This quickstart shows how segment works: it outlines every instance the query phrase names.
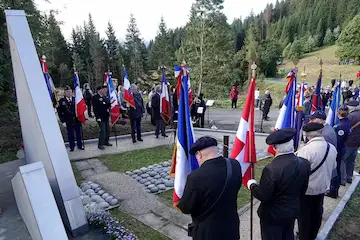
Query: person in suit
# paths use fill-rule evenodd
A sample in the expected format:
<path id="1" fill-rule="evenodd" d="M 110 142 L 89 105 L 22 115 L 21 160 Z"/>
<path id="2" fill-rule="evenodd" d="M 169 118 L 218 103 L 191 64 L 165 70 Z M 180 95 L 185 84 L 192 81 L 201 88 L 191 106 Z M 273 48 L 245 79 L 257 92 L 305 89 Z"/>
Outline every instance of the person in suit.
<path id="1" fill-rule="evenodd" d="M 82 141 L 81 124 L 77 117 L 76 118 L 75 107 L 75 98 L 73 97 L 73 93 L 72 89 L 68 86 L 66 86 L 65 89 L 64 97 L 59 100 L 59 104 L 58 109 L 57 108 L 59 118 L 62 123 L 63 126 L 67 129 L 69 145 L 70 145 L 70 152 L 74 151 L 75 145 L 75 136 L 73 135 L 76 135 L 76 140 L 78 149 L 83 150 L 84 150 L 83 144 Z"/>
<path id="2" fill-rule="evenodd" d="M 156 128 L 155 133 L 156 138 L 158 138 L 161 130 L 161 135 L 164 137 L 168 137 L 165 132 L 165 122 L 160 113 L 160 104 L 161 98 L 160 100 L 161 90 L 161 86 L 159 85 L 155 87 L 155 92 L 152 97 L 151 101 L 152 111 L 152 115 L 156 124 Z"/>
<path id="3" fill-rule="evenodd" d="M 268 121 L 269 119 L 268 114 L 272 105 L 272 100 L 271 95 L 269 90 L 266 90 L 264 95 L 263 114 L 263 120 Z"/>
<path id="4" fill-rule="evenodd" d="M 196 156 L 200 167 L 192 172 L 188 175 L 183 195 L 177 206 L 184 214 L 191 214 L 193 221 L 189 230 L 189 234 L 195 240 L 217 240 L 221 239 L 232 240 L 237 240 L 240 238 L 239 229 L 239 219 L 237 211 L 237 195 L 242 183 L 241 167 L 238 161 L 230 159 L 226 159 L 217 155 L 217 143 L 216 139 L 205 136 L 197 140 L 192 146 L 189 153 Z M 231 169 L 229 172 L 227 169 Z"/>
<path id="5" fill-rule="evenodd" d="M 332 198 L 338 198 L 338 191 L 340 187 L 341 179 L 341 162 L 346 152 L 345 143 L 347 139 L 350 132 L 351 124 L 350 126 L 350 121 L 348 118 L 349 110 L 347 106 L 341 106 L 338 110 L 337 114 L 339 119 L 339 123 L 337 125 L 333 126 L 337 136 L 337 144 L 336 149 L 337 147 L 338 152 L 336 160 L 337 165 L 335 174 L 333 174 L 331 181 L 330 188 L 331 189 L 327 191 L 325 195 Z"/>
<path id="6" fill-rule="evenodd" d="M 202 128 L 204 128 L 205 120 L 206 102 L 205 104 L 203 93 L 200 93 L 199 96 L 197 105 L 197 110 L 200 106 L 200 108 L 202 108 L 201 114 L 200 112 L 199 114 L 198 109 L 197 112 L 197 117 L 199 120 L 199 126 Z"/>
<path id="7" fill-rule="evenodd" d="M 84 88 L 83 93 L 85 102 L 87 106 L 88 111 L 88 115 L 91 119 L 92 117 L 92 106 L 91 102 L 92 102 L 93 93 L 90 87 L 89 83 L 85 83 L 84 86 Z"/>
<path id="8" fill-rule="evenodd" d="M 136 139 L 141 142 L 143 141 L 141 134 L 141 122 L 143 115 L 144 111 L 145 113 L 144 102 L 142 96 L 137 90 L 137 86 L 133 83 L 130 88 L 134 99 L 135 105 L 135 107 L 130 106 L 129 116 L 130 118 L 131 123 L 132 135 L 133 143 L 135 143 Z M 138 138 L 135 138 L 135 131 L 137 135 L 136 137 Z"/>
<path id="9" fill-rule="evenodd" d="M 269 135 L 266 140 L 266 144 L 273 145 L 276 151 L 276 155 L 272 162 L 265 167 L 262 173 L 260 184 L 256 184 L 256 180 L 252 179 L 248 181 L 247 185 L 254 197 L 260 200 L 261 202 L 258 212 L 261 228 L 261 235 L 263 240 L 294 240 L 294 222 L 299 213 L 300 205 L 300 198 L 304 195 L 308 185 L 308 181 L 310 173 L 310 165 L 306 160 L 298 158 L 294 153 L 294 145 L 293 138 L 297 131 L 292 128 L 285 128 L 276 131 Z"/>
<path id="10" fill-rule="evenodd" d="M 97 87 L 97 93 L 93 96 L 92 101 L 92 103 L 96 120 L 98 123 L 100 129 L 99 136 L 98 148 L 102 150 L 106 149 L 105 148 L 104 146 L 111 146 L 113 145 L 109 143 L 109 137 L 110 133 L 109 126 L 109 119 L 110 113 L 109 115 L 111 105 L 109 99 L 109 97 L 107 97 L 107 86 L 101 86 Z"/>

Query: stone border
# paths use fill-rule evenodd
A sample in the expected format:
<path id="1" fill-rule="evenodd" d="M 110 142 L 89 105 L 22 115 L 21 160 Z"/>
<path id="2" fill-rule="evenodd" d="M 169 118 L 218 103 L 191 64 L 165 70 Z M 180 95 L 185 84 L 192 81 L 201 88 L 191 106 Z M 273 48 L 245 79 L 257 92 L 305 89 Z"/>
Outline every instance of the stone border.
<path id="1" fill-rule="evenodd" d="M 227 130 L 217 130 L 205 128 L 194 128 L 194 131 L 205 132 L 211 132 L 220 133 L 231 134 L 236 135 L 237 131 Z M 118 141 L 119 140 L 124 139 L 129 139 L 131 138 L 131 134 L 126 134 L 128 135 L 121 135 L 117 136 Z M 98 141 L 98 139 L 87 139 L 89 140 L 84 140 L 85 145 L 86 144 L 97 143 Z M 152 131 L 148 132 L 144 132 L 143 131 L 142 136 L 147 136 L 156 134 L 155 133 L 155 131 Z M 263 136 L 265 137 L 269 135 L 270 134 L 263 133 L 259 133 L 255 132 L 255 136 Z M 166 133 L 173 133 L 173 129 L 168 129 L 167 128 Z M 109 138 L 111 141 L 115 140 L 115 137 L 113 136 Z M 65 146 L 69 147 L 69 142 L 65 142 Z"/>
<path id="2" fill-rule="evenodd" d="M 343 211 L 347 203 L 351 197 L 354 192 L 360 181 L 360 176 L 356 176 L 355 179 L 348 189 L 347 191 L 337 206 L 333 211 L 321 230 L 317 236 L 316 240 L 326 240 L 336 221 L 339 217 L 340 215 Z"/>

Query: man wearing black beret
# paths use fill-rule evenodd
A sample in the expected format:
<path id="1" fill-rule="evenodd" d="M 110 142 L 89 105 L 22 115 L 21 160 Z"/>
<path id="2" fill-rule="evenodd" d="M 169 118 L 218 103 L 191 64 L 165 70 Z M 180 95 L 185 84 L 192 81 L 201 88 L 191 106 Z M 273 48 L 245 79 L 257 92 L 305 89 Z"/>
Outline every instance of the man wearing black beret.
<path id="1" fill-rule="evenodd" d="M 305 193 L 308 184 L 308 180 L 310 172 L 310 164 L 306 161 L 295 156 L 294 151 L 294 143 L 293 139 L 297 131 L 292 128 L 286 128 L 275 131 L 266 138 L 266 144 L 273 145 L 276 151 L 276 155 L 272 162 L 265 167 L 262 173 L 260 184 L 256 184 L 255 180 L 249 180 L 247 184 L 254 196 L 261 201 L 258 213 L 260 220 L 262 239 L 267 240 L 273 239 L 280 240 L 287 240 L 294 239 L 294 222 L 299 212 L 300 204 L 300 199 Z"/>
<path id="2" fill-rule="evenodd" d="M 239 219 L 237 211 L 237 195 L 242 183 L 241 167 L 238 161 L 231 159 L 226 159 L 218 155 L 217 150 L 217 142 L 214 138 L 208 137 L 200 137 L 192 146 L 189 152 L 197 158 L 200 167 L 188 175 L 183 195 L 177 207 L 185 214 L 191 214 L 193 221 L 189 226 L 188 232 L 191 237 L 196 240 L 217 240 L 221 239 L 232 240 L 237 240 L 240 238 L 239 229 Z"/>
<path id="3" fill-rule="evenodd" d="M 336 147 L 326 141 L 322 134 L 323 124 L 314 122 L 310 122 L 303 127 L 306 136 L 309 140 L 304 147 L 298 150 L 297 156 L 305 159 L 309 161 L 311 168 L 308 186 L 305 194 L 300 201 L 300 213 L 298 217 L 299 235 L 299 240 L 315 240 L 321 225 L 323 210 L 323 205 L 324 195 L 330 185 L 333 170 L 336 169 L 336 162 L 337 152 Z"/>
<path id="4" fill-rule="evenodd" d="M 317 110 L 311 115 L 310 116 L 310 121 L 308 122 L 314 122 L 319 123 L 324 125 L 324 127 L 322 130 L 322 135 L 328 143 L 329 143 L 336 147 L 337 145 L 337 137 L 334 129 L 333 128 L 333 127 L 326 123 L 326 119 L 327 117 L 325 112 L 323 111 Z"/>
<path id="5" fill-rule="evenodd" d="M 70 149 L 71 152 L 74 151 L 75 145 L 75 134 L 76 136 L 76 140 L 78 149 L 83 150 L 85 150 L 84 149 L 82 141 L 81 124 L 77 117 L 76 118 L 75 107 L 75 98 L 73 97 L 73 93 L 72 89 L 68 86 L 66 86 L 64 90 L 65 91 L 64 96 L 64 97 L 59 100 L 59 104 L 58 109 L 57 108 L 59 118 L 62 123 L 62 124 L 67 130 Z"/>
<path id="6" fill-rule="evenodd" d="M 346 152 L 343 159 L 341 170 L 341 182 L 343 183 L 347 182 L 348 183 L 352 183 L 353 173 L 360 143 L 360 107 L 358 101 L 353 100 L 346 103 L 349 109 L 349 113 L 348 118 L 350 122 L 351 129 L 348 138 L 345 143 L 346 148 Z"/>

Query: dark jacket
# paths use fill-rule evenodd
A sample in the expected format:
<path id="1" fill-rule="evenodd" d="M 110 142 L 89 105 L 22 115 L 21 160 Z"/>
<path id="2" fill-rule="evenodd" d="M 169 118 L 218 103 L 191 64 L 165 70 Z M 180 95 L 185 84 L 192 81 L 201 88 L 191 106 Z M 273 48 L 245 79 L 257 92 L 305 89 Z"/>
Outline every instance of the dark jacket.
<path id="1" fill-rule="evenodd" d="M 268 113 L 270 110 L 271 105 L 272 107 L 272 99 L 270 94 L 268 95 L 264 95 L 264 101 L 263 108 L 263 112 Z"/>
<path id="2" fill-rule="evenodd" d="M 338 124 L 334 126 L 334 128 L 337 138 L 337 152 L 338 150 L 337 160 L 340 161 L 346 152 L 345 143 L 347 141 L 350 131 L 351 125 L 350 127 L 350 122 L 348 118 L 343 118 L 345 119 L 340 119 Z"/>
<path id="3" fill-rule="evenodd" d="M 152 116 L 154 120 L 159 120 L 161 119 L 160 112 L 160 95 L 159 93 L 155 93 L 152 97 L 151 102 L 152 112 Z"/>
<path id="4" fill-rule="evenodd" d="M 222 192 L 226 179 L 226 162 L 223 157 L 219 157 L 207 161 L 199 168 L 188 175 L 183 195 L 178 206 L 181 211 L 186 214 L 190 214 L 194 220 L 210 208 Z M 237 240 L 240 238 L 239 233 L 239 219 L 237 211 L 237 195 L 242 183 L 241 170 L 240 164 L 235 160 L 231 160 L 232 166 L 232 176 L 224 193 L 218 202 L 206 216 L 204 221 L 194 227 L 194 240 L 217 240 L 221 239 L 232 240 Z"/>
<path id="5" fill-rule="evenodd" d="M 140 118 L 141 119 L 145 110 L 144 106 L 143 99 L 140 93 L 136 92 L 134 93 L 133 94 L 134 101 L 135 103 L 135 107 L 137 108 L 130 107 L 130 109 L 129 114 L 131 119 L 136 119 Z"/>
<path id="6" fill-rule="evenodd" d="M 93 95 L 90 89 L 85 89 L 84 94 L 84 99 L 86 103 L 90 103 L 92 101 L 92 97 Z"/>
<path id="7" fill-rule="evenodd" d="M 346 147 L 359 147 L 360 145 L 360 125 L 358 125 L 358 126 L 352 129 L 345 144 Z M 351 128 L 352 127 L 359 122 L 360 122 L 360 110 L 355 110 L 348 115 L 348 118 L 350 121 Z"/>
<path id="8" fill-rule="evenodd" d="M 68 125 L 78 124 L 80 123 L 77 118 L 76 116 L 75 109 L 75 98 L 71 98 L 70 102 L 66 97 L 64 97 L 59 100 L 58 113 L 59 118 L 62 123 L 66 123 Z"/>
<path id="9" fill-rule="evenodd" d="M 255 184 L 251 184 L 251 190 L 254 196 L 262 202 L 258 210 L 258 214 L 262 221 L 269 222 L 275 222 L 285 220 L 295 219 L 298 214 L 300 206 L 300 197 L 304 195 L 307 189 L 310 172 L 310 165 L 308 161 L 297 157 L 293 153 L 276 156 L 271 163 L 264 168 L 259 185 Z"/>
<path id="10" fill-rule="evenodd" d="M 101 96 L 97 93 L 93 96 L 92 101 L 92 103 L 96 119 L 101 119 L 101 121 L 108 121 L 109 119 L 109 113 L 111 105 L 108 97 L 102 96 Z"/>

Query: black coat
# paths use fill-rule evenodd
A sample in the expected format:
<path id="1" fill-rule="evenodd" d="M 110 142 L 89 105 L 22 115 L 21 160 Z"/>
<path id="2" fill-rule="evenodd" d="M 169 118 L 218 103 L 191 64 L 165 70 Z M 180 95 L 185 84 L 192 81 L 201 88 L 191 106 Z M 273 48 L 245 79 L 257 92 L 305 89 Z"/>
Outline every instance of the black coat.
<path id="1" fill-rule="evenodd" d="M 159 120 L 161 119 L 160 110 L 160 94 L 156 93 L 152 96 L 151 102 L 152 112 L 152 116 L 154 120 Z"/>
<path id="2" fill-rule="evenodd" d="M 109 113 L 111 105 L 108 97 L 102 97 L 97 93 L 93 96 L 92 101 L 92 103 L 94 112 L 96 119 L 100 119 L 103 121 L 108 121 L 109 117 Z"/>
<path id="3" fill-rule="evenodd" d="M 64 97 L 59 100 L 58 113 L 59 118 L 62 123 L 66 123 L 68 125 L 78 124 L 80 123 L 77 118 L 76 116 L 75 109 L 75 98 L 71 98 L 70 102 L 66 97 Z"/>
<path id="4" fill-rule="evenodd" d="M 219 157 L 207 161 L 198 169 L 192 172 L 188 176 L 183 195 L 178 206 L 181 211 L 186 214 L 190 214 L 194 220 L 210 208 L 222 192 L 226 178 L 226 162 L 223 157 Z M 237 211 L 237 195 L 242 183 L 241 171 L 240 164 L 235 160 L 231 160 L 232 166 L 232 177 L 229 182 L 227 188 L 219 201 L 207 215 L 204 221 L 195 226 L 193 240 L 217 240 L 221 239 L 232 240 L 237 240 L 240 238 L 239 233 L 239 219 Z"/>
<path id="5" fill-rule="evenodd" d="M 130 107 L 130 109 L 129 114 L 131 119 L 141 119 L 145 110 L 144 106 L 143 99 L 140 93 L 136 92 L 137 93 L 133 93 L 134 103 L 135 101 L 135 107 L 137 108 Z"/>
<path id="6" fill-rule="evenodd" d="M 263 108 L 263 112 L 268 113 L 270 110 L 271 105 L 272 107 L 272 99 L 270 94 L 268 95 L 264 95 L 264 101 Z"/>
<path id="7" fill-rule="evenodd" d="M 310 164 L 307 160 L 297 157 L 292 153 L 278 156 L 273 159 L 273 161 L 264 168 L 259 185 L 255 184 L 251 184 L 251 190 L 254 196 L 262 202 L 258 210 L 258 214 L 261 219 L 266 222 L 274 222 L 286 220 L 295 219 L 299 213 L 300 203 L 300 197 L 304 195 L 307 189 L 310 172 Z"/>

